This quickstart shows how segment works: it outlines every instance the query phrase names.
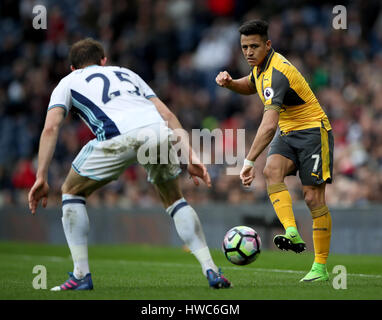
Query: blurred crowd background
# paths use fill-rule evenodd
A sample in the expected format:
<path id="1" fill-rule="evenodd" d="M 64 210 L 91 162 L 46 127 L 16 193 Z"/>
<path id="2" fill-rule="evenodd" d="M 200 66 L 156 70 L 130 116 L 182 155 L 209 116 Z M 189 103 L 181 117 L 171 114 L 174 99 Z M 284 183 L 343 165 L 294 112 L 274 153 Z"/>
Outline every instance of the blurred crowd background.
<path id="1" fill-rule="evenodd" d="M 138 73 L 179 118 L 185 129 L 201 128 L 246 129 L 247 152 L 262 118 L 263 107 L 258 96 L 240 96 L 217 86 L 214 80 L 219 71 L 227 70 L 235 78 L 249 74 L 250 69 L 241 53 L 238 28 L 244 21 L 255 18 L 266 19 L 270 24 L 269 35 L 275 50 L 290 60 L 307 79 L 331 121 L 335 138 L 334 183 L 328 187 L 327 201 L 330 206 L 357 206 L 382 201 L 382 3 L 377 0 L 342 1 L 347 10 L 347 30 L 336 30 L 332 27 L 333 5 L 329 1 L 165 0 L 62 0 L 58 1 L 0 0 L 0 206 L 27 204 L 27 193 L 34 182 L 39 138 L 44 122 L 50 94 L 61 78 L 70 72 L 67 56 L 71 43 L 89 36 L 103 42 L 109 59 L 107 64 L 127 67 Z M 225 165 L 207 165 L 214 185 L 210 190 L 206 186 L 194 187 L 185 170 L 182 174 L 182 186 L 185 196 L 191 204 L 201 204 L 213 201 L 224 201 L 232 204 L 268 202 L 262 171 L 265 161 L 265 152 L 258 160 L 256 181 L 250 189 L 243 189 L 237 175 L 226 175 Z M 95 193 L 88 200 L 89 206 L 130 208 L 135 206 L 148 207 L 159 204 L 159 198 L 146 180 L 146 172 L 139 166 L 131 166 L 119 179 Z M 62 129 L 49 176 L 51 189 L 49 206 L 58 206 L 61 200 L 60 188 L 74 158 L 85 143 L 95 137 L 77 116 L 69 115 Z M 32 28 L 33 7 L 42 3 L 47 9 L 47 30 Z M 287 177 L 287 184 L 294 200 L 303 200 L 301 187 L 298 177 Z M 224 148 L 235 148 L 235 143 L 226 138 Z"/>

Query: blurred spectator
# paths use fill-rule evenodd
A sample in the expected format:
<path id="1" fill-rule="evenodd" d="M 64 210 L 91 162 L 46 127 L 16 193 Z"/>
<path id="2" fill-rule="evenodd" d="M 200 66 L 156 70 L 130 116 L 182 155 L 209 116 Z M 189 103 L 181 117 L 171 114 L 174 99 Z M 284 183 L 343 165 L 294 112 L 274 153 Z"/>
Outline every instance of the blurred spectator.
<path id="1" fill-rule="evenodd" d="M 25 159 L 21 159 L 15 166 L 15 170 L 12 177 L 12 184 L 14 188 L 19 189 L 28 189 L 32 187 L 35 181 L 35 176 L 36 172 L 34 171 L 33 166 L 31 162 Z"/>

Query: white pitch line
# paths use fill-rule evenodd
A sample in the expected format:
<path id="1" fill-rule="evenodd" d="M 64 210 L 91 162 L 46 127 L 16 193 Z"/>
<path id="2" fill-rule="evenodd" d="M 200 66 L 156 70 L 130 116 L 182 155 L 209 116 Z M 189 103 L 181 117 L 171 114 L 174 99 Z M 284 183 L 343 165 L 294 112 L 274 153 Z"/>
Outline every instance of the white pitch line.
<path id="1" fill-rule="evenodd" d="M 12 256 L 22 259 L 27 260 L 31 260 L 35 258 L 39 258 L 47 260 L 54 262 L 70 261 L 71 257 L 66 258 L 57 256 L 50 256 L 34 255 L 16 254 L 12 254 Z M 1 252 L 0 254 L 1 256 Z"/>
<path id="2" fill-rule="evenodd" d="M 167 266 L 172 267 L 176 266 L 178 267 L 199 268 L 199 266 L 195 264 L 175 263 L 164 262 L 160 262 L 136 261 L 120 260 L 106 259 L 96 259 L 94 260 L 125 264 L 141 264 L 153 266 L 157 265 L 162 266 Z M 239 271 L 247 271 L 264 272 L 281 273 L 285 273 L 302 274 L 307 272 L 305 271 L 298 270 L 278 269 L 256 268 L 247 268 L 231 266 L 225 266 L 224 269 Z M 70 257 L 66 258 L 57 256 L 48 256 L 30 255 L 26 255 L 14 254 L 13 256 L 19 257 L 23 259 L 30 260 L 33 258 L 40 258 L 48 260 L 54 262 L 59 262 L 66 261 L 70 260 Z M 347 273 L 348 276 L 358 277 L 373 278 L 377 278 L 381 279 L 382 275 L 367 274 Z"/>
<path id="3" fill-rule="evenodd" d="M 308 271 L 303 271 L 283 269 L 277 269 L 255 268 L 246 268 L 230 266 L 225 266 L 224 269 L 239 271 L 250 271 L 280 273 L 286 273 L 303 274 Z M 196 265 L 177 263 L 157 262 L 137 261 L 115 260 L 112 261 L 124 264 L 145 264 L 153 266 L 153 265 L 170 266 L 174 266 L 194 268 L 200 268 Z M 382 278 L 382 275 L 363 274 L 359 274 L 347 273 L 348 276 L 362 277 L 377 278 Z"/>
<path id="4" fill-rule="evenodd" d="M 257 268 L 253 270 L 256 271 L 266 272 L 291 273 L 306 273 L 306 271 L 289 270 L 281 269 L 271 269 Z M 382 275 L 361 274 L 359 274 L 349 273 L 346 275 L 350 276 L 363 277 L 378 278 L 382 278 Z"/>

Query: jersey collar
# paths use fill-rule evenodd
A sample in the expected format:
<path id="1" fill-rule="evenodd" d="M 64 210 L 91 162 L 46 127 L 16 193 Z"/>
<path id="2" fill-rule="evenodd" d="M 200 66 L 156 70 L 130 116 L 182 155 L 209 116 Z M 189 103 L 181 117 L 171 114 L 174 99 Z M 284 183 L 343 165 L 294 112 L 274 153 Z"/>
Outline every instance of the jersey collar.
<path id="1" fill-rule="evenodd" d="M 94 64 L 93 65 L 89 65 L 83 68 L 83 69 L 87 68 L 100 66 L 101 65 Z"/>
<path id="2" fill-rule="evenodd" d="M 266 71 L 269 66 L 271 60 L 274 54 L 274 49 L 271 47 L 270 51 L 268 53 L 261 64 L 257 67 L 257 78 L 262 72 Z"/>

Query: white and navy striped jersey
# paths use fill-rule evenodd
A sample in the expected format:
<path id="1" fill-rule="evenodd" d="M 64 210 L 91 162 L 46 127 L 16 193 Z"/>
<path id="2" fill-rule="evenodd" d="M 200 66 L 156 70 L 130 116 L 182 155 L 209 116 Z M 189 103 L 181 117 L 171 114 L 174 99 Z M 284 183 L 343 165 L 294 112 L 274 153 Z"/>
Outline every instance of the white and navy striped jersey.
<path id="1" fill-rule="evenodd" d="M 164 122 L 155 106 L 149 99 L 156 96 L 152 89 L 134 72 L 126 68 L 114 66 L 103 66 L 94 65 L 81 69 L 75 70 L 61 80 L 52 93 L 49 104 L 48 110 L 57 107 L 61 107 L 65 109 L 67 114 L 71 110 L 78 114 L 81 118 L 89 127 L 99 141 L 103 141 L 137 128 L 143 127 L 151 124 Z"/>

